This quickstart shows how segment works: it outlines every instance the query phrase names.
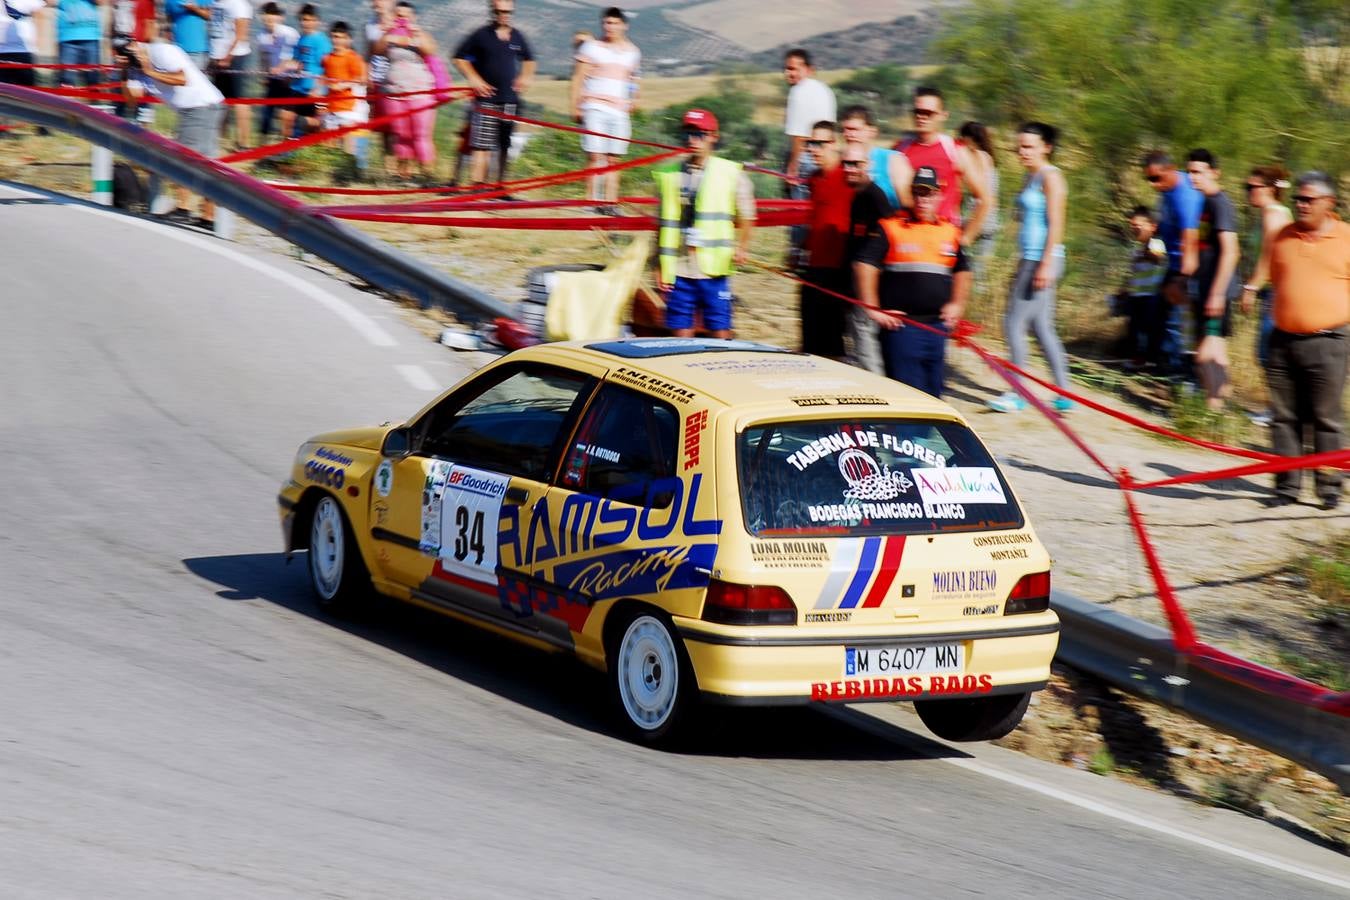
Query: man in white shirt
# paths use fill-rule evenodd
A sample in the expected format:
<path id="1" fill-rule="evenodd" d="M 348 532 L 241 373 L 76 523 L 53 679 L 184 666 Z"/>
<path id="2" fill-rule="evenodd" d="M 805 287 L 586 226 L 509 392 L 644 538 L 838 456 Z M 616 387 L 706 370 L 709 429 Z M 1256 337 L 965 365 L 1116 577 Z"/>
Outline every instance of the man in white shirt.
<path id="1" fill-rule="evenodd" d="M 0 16 L 0 62 L 33 65 L 36 42 L 36 29 L 32 15 L 46 5 L 45 0 L 5 0 L 5 7 Z M 34 70 L 30 68 L 2 68 L 0 72 L 0 82 L 33 88 L 35 83 Z"/>
<path id="2" fill-rule="evenodd" d="M 179 143 L 208 158 L 218 157 L 220 124 L 224 113 L 223 95 L 177 45 L 160 40 L 148 44 L 132 41 L 115 41 L 113 48 L 115 56 L 123 68 L 124 97 L 129 110 L 134 110 L 142 98 L 148 95 L 158 97 L 175 110 L 177 119 L 175 137 Z M 167 217 L 176 221 L 189 221 L 188 191 L 178 188 L 178 208 Z M 198 223 L 209 228 L 214 218 L 214 205 L 203 198 Z"/>
<path id="3" fill-rule="evenodd" d="M 789 86 L 784 129 L 789 141 L 785 170 L 788 177 L 785 188 L 786 196 L 791 199 L 804 200 L 809 198 L 808 178 L 818 169 L 812 157 L 805 149 L 815 123 L 826 121 L 835 122 L 837 118 L 836 100 L 832 89 L 814 77 L 815 71 L 808 51 L 800 48 L 790 50 L 785 54 L 783 72 Z M 802 250 L 808 230 L 806 226 L 797 225 L 790 229 L 789 266 L 797 269 L 802 257 Z"/>
<path id="4" fill-rule="evenodd" d="M 247 96 L 245 72 L 250 68 L 251 47 L 249 41 L 250 26 L 253 15 L 253 7 L 249 0 L 213 0 L 211 9 L 210 36 L 210 49 L 214 83 L 224 97 L 233 99 Z M 252 111 L 246 104 L 234 107 L 235 140 L 238 147 L 245 148 L 250 144 Z"/>
<path id="5" fill-rule="evenodd" d="M 581 123 L 585 130 L 608 136 L 582 135 L 582 149 L 588 154 L 588 168 L 600 168 L 611 165 L 626 153 L 631 132 L 631 113 L 636 105 L 641 58 L 640 50 L 627 38 L 627 19 L 621 8 L 611 7 L 601 15 L 603 39 L 587 40 L 577 49 L 571 87 L 571 100 L 574 120 Z M 595 211 L 610 215 L 620 214 L 614 203 L 618 198 L 619 171 L 590 178 L 589 197 L 603 203 Z"/>

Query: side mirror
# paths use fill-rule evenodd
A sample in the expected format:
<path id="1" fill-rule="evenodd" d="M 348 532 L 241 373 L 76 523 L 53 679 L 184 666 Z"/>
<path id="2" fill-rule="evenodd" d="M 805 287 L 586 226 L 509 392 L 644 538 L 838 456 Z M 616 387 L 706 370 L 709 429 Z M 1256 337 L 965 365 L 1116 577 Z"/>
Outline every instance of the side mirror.
<path id="1" fill-rule="evenodd" d="M 406 457 L 411 453 L 411 436 L 410 429 L 406 427 L 394 428 L 387 433 L 384 439 L 381 450 L 383 456 L 395 459 Z"/>

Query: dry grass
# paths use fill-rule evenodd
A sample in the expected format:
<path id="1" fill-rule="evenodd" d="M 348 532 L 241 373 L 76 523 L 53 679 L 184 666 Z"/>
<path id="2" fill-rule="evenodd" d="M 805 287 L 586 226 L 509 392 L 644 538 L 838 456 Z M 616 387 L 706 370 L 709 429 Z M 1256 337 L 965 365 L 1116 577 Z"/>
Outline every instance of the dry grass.
<path id="1" fill-rule="evenodd" d="M 806 3 L 752 2 L 745 0 L 714 0 L 668 12 L 669 17 L 688 27 L 705 31 L 756 52 L 799 41 L 803 35 L 814 35 L 837 31 L 875 22 L 889 22 L 900 17 L 922 13 L 942 4 L 926 0 L 812 0 Z"/>
<path id="2" fill-rule="evenodd" d="M 640 101 L 643 108 L 649 111 L 687 102 L 696 97 L 716 93 L 720 82 L 726 76 L 711 74 L 706 75 L 645 79 L 642 84 Z M 776 72 L 735 75 L 738 83 L 753 95 L 759 105 L 755 119 L 762 122 L 781 120 L 784 101 L 782 75 Z M 570 83 L 566 81 L 540 81 L 529 92 L 529 100 L 557 113 L 567 114 L 570 106 Z M 820 71 L 817 75 L 828 83 L 848 78 L 854 69 Z"/>

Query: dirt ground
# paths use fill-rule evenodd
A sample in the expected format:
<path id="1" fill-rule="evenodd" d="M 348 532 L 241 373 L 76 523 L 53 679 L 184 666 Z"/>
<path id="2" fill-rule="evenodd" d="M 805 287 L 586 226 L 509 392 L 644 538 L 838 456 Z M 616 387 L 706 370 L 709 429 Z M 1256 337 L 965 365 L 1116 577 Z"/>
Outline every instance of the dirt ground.
<path id="1" fill-rule="evenodd" d="M 1329 513 L 1308 504 L 1268 509 L 1269 475 L 1147 492 L 1136 498 L 1173 586 L 1204 639 L 1248 658 L 1278 666 L 1291 657 L 1342 662 L 1350 657 L 1350 635 L 1290 571 L 1290 562 L 1350 526 L 1350 505 Z M 1022 727 L 1003 743 L 1036 756 L 1148 784 L 1207 802 L 1235 806 L 1345 850 L 1350 841 L 1350 803 L 1327 780 L 1150 703 L 1131 698 L 1064 669 L 1037 698 Z M 963 412 L 993 450 L 1054 557 L 1055 587 L 1148 621 L 1164 624 L 1155 591 L 1127 522 L 1120 490 L 1046 420 L 1033 410 L 1010 416 L 987 411 L 985 401 L 1004 390 L 1002 382 L 970 352 L 957 351 L 950 356 L 949 401 Z M 531 233 L 526 243 L 505 232 L 452 232 L 375 225 L 370 232 L 509 301 L 522 297 L 524 273 L 530 266 L 568 262 L 604 262 L 607 254 L 602 237 L 587 233 Z M 1162 440 L 1081 407 L 1067 421 L 1113 467 L 1125 467 L 1139 480 L 1230 467 L 1240 460 Z M 0 139 L 0 177 L 80 195 L 88 191 L 87 149 L 64 138 Z M 759 272 L 737 276 L 739 337 L 792 346 L 797 332 L 795 288 L 775 275 Z M 243 222 L 238 240 L 294 256 L 294 247 Z M 403 313 L 433 340 L 448 317 L 407 308 Z M 765 230 L 755 242 L 757 258 L 781 259 L 782 237 Z M 1149 417 L 1125 398 L 1075 387 L 1102 402 Z M 1002 355 L 998 341 L 981 338 L 987 347 Z M 348 279 L 325 264 L 309 258 L 315 266 Z"/>

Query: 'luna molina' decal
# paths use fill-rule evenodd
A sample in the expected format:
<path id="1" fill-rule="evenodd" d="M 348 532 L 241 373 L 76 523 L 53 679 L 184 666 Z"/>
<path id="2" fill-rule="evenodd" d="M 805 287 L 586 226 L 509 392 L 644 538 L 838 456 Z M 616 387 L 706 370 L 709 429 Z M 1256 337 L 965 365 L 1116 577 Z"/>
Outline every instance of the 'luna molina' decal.
<path id="1" fill-rule="evenodd" d="M 695 473 L 688 483 L 676 476 L 616 489 L 608 499 L 575 492 L 564 498 L 555 526 L 547 496 L 542 497 L 526 510 L 508 504 L 502 507 L 498 538 L 502 564 L 512 559 L 517 569 L 532 568 L 556 559 L 564 559 L 602 547 L 618 545 L 634 540 L 646 542 L 668 540 L 674 535 L 690 538 L 719 535 L 723 523 L 717 519 L 697 519 L 696 512 L 703 474 Z M 670 500 L 657 507 L 656 500 Z M 565 583 L 561 578 L 554 578 L 555 583 Z"/>

